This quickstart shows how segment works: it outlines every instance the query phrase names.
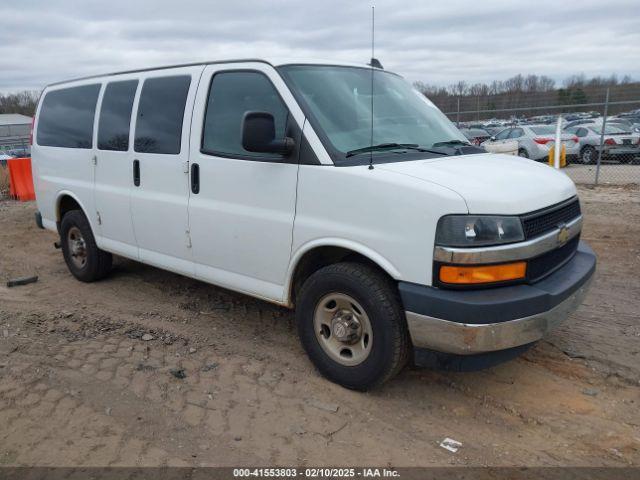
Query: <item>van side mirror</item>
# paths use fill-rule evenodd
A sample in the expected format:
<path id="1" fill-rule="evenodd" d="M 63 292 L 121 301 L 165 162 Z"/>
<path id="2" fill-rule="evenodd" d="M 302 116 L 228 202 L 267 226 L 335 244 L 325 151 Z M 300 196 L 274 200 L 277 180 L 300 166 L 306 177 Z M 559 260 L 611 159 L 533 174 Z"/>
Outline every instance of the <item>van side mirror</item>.
<path id="1" fill-rule="evenodd" d="M 488 139 L 491 141 L 495 141 L 496 139 L 496 137 L 494 136 L 492 136 Z"/>
<path id="2" fill-rule="evenodd" d="M 274 153 L 287 155 L 292 152 L 295 145 L 294 140 L 288 136 L 280 140 L 275 138 L 275 121 L 273 115 L 267 112 L 248 111 L 244 115 L 242 125 L 242 145 L 245 150 L 258 153 Z"/>

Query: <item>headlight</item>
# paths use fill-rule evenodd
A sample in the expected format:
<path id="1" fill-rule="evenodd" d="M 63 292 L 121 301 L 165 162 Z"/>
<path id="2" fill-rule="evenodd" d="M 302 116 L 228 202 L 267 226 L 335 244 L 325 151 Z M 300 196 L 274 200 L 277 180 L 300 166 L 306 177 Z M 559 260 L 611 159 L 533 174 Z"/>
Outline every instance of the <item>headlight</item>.
<path id="1" fill-rule="evenodd" d="M 438 223 L 436 234 L 436 244 L 441 246 L 460 247 L 472 247 L 503 244 L 516 242 L 524 240 L 524 235 L 521 222 L 519 217 L 497 216 L 452 215 L 442 217 Z"/>

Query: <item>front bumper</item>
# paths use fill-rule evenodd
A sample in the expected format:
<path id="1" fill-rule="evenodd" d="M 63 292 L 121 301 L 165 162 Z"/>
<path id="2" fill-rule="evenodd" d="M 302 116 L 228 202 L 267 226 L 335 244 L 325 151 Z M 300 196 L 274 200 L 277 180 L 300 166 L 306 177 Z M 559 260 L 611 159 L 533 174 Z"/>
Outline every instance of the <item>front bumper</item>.
<path id="1" fill-rule="evenodd" d="M 469 355 L 503 350 L 527 344 L 538 340 L 559 324 L 580 305 L 590 285 L 596 264 L 595 254 L 586 243 L 580 242 L 577 252 L 572 259 L 551 275 L 534 284 L 503 287 L 481 290 L 445 290 L 402 282 L 398 285 L 405 309 L 409 330 L 414 347 L 461 355 Z"/>

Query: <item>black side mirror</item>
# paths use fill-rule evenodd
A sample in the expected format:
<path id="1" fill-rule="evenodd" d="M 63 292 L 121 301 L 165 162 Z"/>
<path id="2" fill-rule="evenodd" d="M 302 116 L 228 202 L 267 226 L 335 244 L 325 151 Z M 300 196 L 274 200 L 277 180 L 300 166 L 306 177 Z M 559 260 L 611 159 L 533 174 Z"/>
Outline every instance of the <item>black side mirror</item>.
<path id="1" fill-rule="evenodd" d="M 244 149 L 251 152 L 262 153 L 274 153 L 286 155 L 292 152 L 295 145 L 293 139 L 289 137 L 285 137 L 279 141 L 275 137 L 275 123 L 273 115 L 267 112 L 263 112 L 249 111 L 244 114 L 242 125 L 242 144 Z"/>

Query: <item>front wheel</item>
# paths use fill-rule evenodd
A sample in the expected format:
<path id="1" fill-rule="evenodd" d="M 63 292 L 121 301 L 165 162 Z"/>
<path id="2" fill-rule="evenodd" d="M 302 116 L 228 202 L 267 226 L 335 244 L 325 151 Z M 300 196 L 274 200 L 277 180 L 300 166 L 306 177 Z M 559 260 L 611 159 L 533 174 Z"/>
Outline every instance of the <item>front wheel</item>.
<path id="1" fill-rule="evenodd" d="M 406 364 L 411 347 L 405 317 L 396 288 L 392 281 L 381 272 L 373 267 L 357 263 L 345 262 L 324 267 L 310 276 L 303 285 L 298 297 L 296 312 L 297 327 L 302 344 L 313 363 L 326 378 L 347 388 L 358 390 L 367 390 L 377 386 L 396 375 Z"/>

